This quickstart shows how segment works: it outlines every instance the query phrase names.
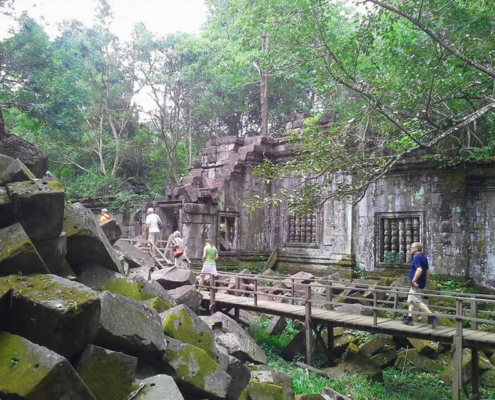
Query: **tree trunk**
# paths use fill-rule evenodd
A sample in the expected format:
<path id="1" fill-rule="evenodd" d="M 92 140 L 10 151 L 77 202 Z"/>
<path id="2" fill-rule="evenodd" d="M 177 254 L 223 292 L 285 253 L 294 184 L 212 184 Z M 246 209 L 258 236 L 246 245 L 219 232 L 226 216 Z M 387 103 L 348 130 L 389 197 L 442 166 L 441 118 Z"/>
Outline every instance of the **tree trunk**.
<path id="1" fill-rule="evenodd" d="M 265 137 L 268 136 L 268 75 L 269 75 L 267 66 L 261 69 L 260 97 L 261 103 L 261 135 Z M 262 35 L 262 49 L 265 54 L 269 53 L 268 52 L 268 36 L 265 34 Z"/>
<path id="2" fill-rule="evenodd" d="M 3 116 L 2 109 L 0 106 L 0 140 L 1 140 L 9 135 L 5 123 Z"/>

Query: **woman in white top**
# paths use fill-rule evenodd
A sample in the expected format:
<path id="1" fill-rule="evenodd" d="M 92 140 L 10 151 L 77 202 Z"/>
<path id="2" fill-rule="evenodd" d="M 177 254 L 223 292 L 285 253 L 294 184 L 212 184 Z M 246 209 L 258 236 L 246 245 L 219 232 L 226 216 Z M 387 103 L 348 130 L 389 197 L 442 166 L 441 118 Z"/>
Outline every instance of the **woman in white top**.
<path id="1" fill-rule="evenodd" d="M 183 251 L 184 251 L 182 255 L 178 257 L 174 257 L 174 266 L 184 269 L 188 269 L 188 267 L 187 263 L 185 259 L 185 251 L 184 242 L 181 236 L 180 232 L 176 231 L 175 233 L 174 231 L 173 247 L 174 251 L 178 249 L 179 247 L 183 249 Z"/>

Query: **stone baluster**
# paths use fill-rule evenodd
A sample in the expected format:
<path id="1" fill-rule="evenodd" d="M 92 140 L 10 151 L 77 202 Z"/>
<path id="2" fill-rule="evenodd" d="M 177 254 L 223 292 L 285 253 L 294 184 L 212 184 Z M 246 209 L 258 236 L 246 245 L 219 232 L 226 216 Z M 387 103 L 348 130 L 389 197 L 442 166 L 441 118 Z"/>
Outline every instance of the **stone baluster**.
<path id="1" fill-rule="evenodd" d="M 399 235 L 399 250 L 400 260 L 403 264 L 404 263 L 406 259 L 406 240 L 405 223 L 404 219 L 399 219 L 398 223 Z"/>
<path id="2" fill-rule="evenodd" d="M 383 219 L 383 253 L 382 258 L 383 256 L 383 261 L 385 261 L 385 254 L 389 252 L 390 252 L 391 248 L 390 225 L 390 220 L 388 219 Z"/>
<path id="3" fill-rule="evenodd" d="M 410 262 L 412 259 L 411 251 L 412 237 L 412 221 L 409 217 L 405 220 L 406 238 L 406 262 Z"/>

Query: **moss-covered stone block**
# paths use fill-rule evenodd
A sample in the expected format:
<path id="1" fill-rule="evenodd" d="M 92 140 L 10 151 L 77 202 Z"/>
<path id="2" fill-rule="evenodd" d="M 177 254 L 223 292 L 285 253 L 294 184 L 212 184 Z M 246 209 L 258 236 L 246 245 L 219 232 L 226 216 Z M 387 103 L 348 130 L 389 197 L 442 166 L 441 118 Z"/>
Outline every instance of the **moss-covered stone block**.
<path id="1" fill-rule="evenodd" d="M 174 299 L 157 283 L 153 281 L 148 281 L 139 276 L 132 278 L 126 277 L 119 273 L 110 270 L 96 263 L 86 263 L 78 266 L 75 270 L 79 281 L 87 286 L 99 291 L 106 291 L 123 296 L 136 301 L 147 301 L 158 297 L 172 307 L 176 305 Z"/>
<path id="2" fill-rule="evenodd" d="M 388 346 L 392 345 L 393 340 L 392 336 L 386 335 L 379 335 L 374 337 L 367 342 L 360 346 L 360 352 L 365 355 L 370 356 L 378 352 Z"/>
<path id="3" fill-rule="evenodd" d="M 166 346 L 165 339 L 162 331 L 160 318 L 157 312 L 141 303 L 132 300 L 128 298 L 105 291 L 99 294 L 101 305 L 101 314 L 99 322 L 97 335 L 93 343 L 99 346 L 116 351 L 120 351 L 139 358 L 148 359 L 161 359 Z"/>
<path id="4" fill-rule="evenodd" d="M 283 387 L 269 383 L 265 383 L 259 382 L 255 380 L 251 380 L 251 381 L 241 395 L 239 400 L 288 400 L 287 391 Z M 293 394 L 291 398 L 294 398 Z"/>
<path id="5" fill-rule="evenodd" d="M 442 350 L 442 346 L 440 346 L 438 342 L 429 341 L 429 340 L 418 339 L 408 338 L 409 341 L 417 352 L 421 355 L 427 356 L 431 356 L 436 353 Z"/>
<path id="6" fill-rule="evenodd" d="M 19 336 L 0 331 L 0 398 L 5 399 L 48 400 L 62 399 L 81 400 L 95 400 L 95 398 L 65 358 L 46 348 L 35 344 Z"/>
<path id="7" fill-rule="evenodd" d="M 92 342 L 97 332 L 100 313 L 100 301 L 95 291 L 81 284 L 53 275 L 34 274 L 25 277 L 16 275 L 0 278 L 1 286 L 5 287 L 10 285 L 12 293 L 5 311 L 7 316 L 2 322 L 4 329 L 8 331 L 22 336 L 37 344 L 44 346 L 64 356 L 69 357 L 83 350 L 86 345 Z"/>
<path id="8" fill-rule="evenodd" d="M 382 351 L 371 357 L 371 361 L 372 360 L 381 368 L 382 368 L 391 364 L 396 360 L 397 356 L 397 351 L 395 347 L 390 347 Z"/>
<path id="9" fill-rule="evenodd" d="M 470 381 L 471 377 L 471 370 L 472 356 L 471 349 L 463 349 L 462 364 L 462 374 L 463 382 L 466 383 Z M 452 358 L 447 366 L 443 370 L 440 375 L 440 378 L 444 383 L 448 384 L 452 383 L 453 372 L 454 366 Z M 479 351 L 479 361 L 478 365 L 480 371 L 492 370 L 495 368 L 491 365 L 490 361 L 483 352 Z"/>
<path id="10" fill-rule="evenodd" d="M 224 371 L 220 367 L 203 349 L 171 338 L 167 338 L 167 348 L 162 359 L 172 368 L 174 378 L 180 382 L 185 386 L 185 390 L 201 395 L 225 398 L 232 378 Z"/>
<path id="11" fill-rule="evenodd" d="M 219 356 L 218 351 L 215 344 L 215 340 L 213 332 L 206 322 L 201 319 L 185 305 L 180 305 L 168 310 L 161 314 L 163 331 L 165 335 L 200 348 L 204 350 L 212 359 L 217 360 Z"/>
<path id="12" fill-rule="evenodd" d="M 162 313 L 174 307 L 175 305 L 174 303 L 166 301 L 157 297 L 153 298 L 145 301 L 144 302 L 147 306 L 155 310 L 159 313 Z"/>
<path id="13" fill-rule="evenodd" d="M 401 353 L 398 357 L 396 361 L 395 366 L 399 368 L 403 368 L 406 363 L 410 363 L 419 369 L 426 372 L 438 372 L 441 370 L 441 366 L 439 364 L 425 356 L 420 355 L 415 349 L 410 349 Z"/>
<path id="14" fill-rule="evenodd" d="M 297 395 L 295 396 L 295 400 L 325 400 L 325 398 L 320 394 L 303 394 L 301 395 Z"/>
<path id="15" fill-rule="evenodd" d="M 13 274 L 27 275 L 34 273 L 49 273 L 47 268 L 30 239 L 19 222 L 6 228 L 0 229 L 0 276 L 5 276 Z"/>
<path id="16" fill-rule="evenodd" d="M 10 183 L 17 182 L 33 180 L 36 178 L 32 173 L 19 159 L 15 159 L 5 155 L 0 154 L 0 185 L 5 185 Z"/>
<path id="17" fill-rule="evenodd" d="M 350 334 L 345 334 L 334 338 L 334 353 L 337 357 L 343 354 L 347 348 L 349 344 L 353 343 L 357 341 L 356 337 Z"/>
<path id="18" fill-rule="evenodd" d="M 63 229 L 67 235 L 67 254 L 66 258 L 72 268 L 76 268 L 82 264 L 91 263 L 95 263 L 100 265 L 115 272 L 124 273 L 123 267 L 118 258 L 117 252 L 111 245 L 95 218 L 91 211 L 78 204 L 73 208 L 65 212 L 63 224 Z"/>
<path id="19" fill-rule="evenodd" d="M 65 192 L 59 181 L 54 178 L 46 178 L 38 180 L 13 183 L 7 185 L 7 191 L 11 201 L 14 206 L 16 222 L 20 222 L 28 235 L 32 241 L 51 239 L 57 238 L 61 234 L 63 224 L 65 200 Z"/>
<path id="20" fill-rule="evenodd" d="M 360 348 L 355 344 L 354 343 L 350 343 L 344 355 L 345 360 L 352 360 L 356 358 L 360 352 Z"/>
<path id="21" fill-rule="evenodd" d="M 137 359 L 133 357 L 120 353 L 111 351 L 97 346 L 90 345 L 86 347 L 76 365 L 75 368 L 81 378 L 91 391 L 97 400 L 119 400 L 126 399 L 132 384 L 137 363 Z"/>

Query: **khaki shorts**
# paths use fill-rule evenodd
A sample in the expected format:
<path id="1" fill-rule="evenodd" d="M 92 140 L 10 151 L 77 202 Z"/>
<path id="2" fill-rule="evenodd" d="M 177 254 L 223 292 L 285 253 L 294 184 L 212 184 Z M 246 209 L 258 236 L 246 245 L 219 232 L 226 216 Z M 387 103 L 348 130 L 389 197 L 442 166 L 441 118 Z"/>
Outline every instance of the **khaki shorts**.
<path id="1" fill-rule="evenodd" d="M 149 236 L 148 239 L 149 243 L 155 244 L 159 239 L 160 232 L 149 232 Z"/>
<path id="2" fill-rule="evenodd" d="M 423 298 L 422 293 L 423 295 L 424 290 L 419 288 L 411 287 L 407 300 L 407 303 L 412 304 L 419 304 L 423 302 Z"/>

